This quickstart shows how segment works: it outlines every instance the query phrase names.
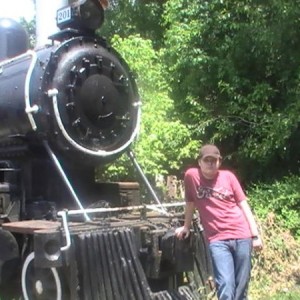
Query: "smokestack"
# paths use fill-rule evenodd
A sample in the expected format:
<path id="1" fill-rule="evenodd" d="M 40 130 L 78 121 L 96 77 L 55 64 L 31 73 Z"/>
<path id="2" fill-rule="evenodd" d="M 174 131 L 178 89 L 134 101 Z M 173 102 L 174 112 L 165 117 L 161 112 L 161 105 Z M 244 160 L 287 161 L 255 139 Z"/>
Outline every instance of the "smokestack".
<path id="1" fill-rule="evenodd" d="M 35 0 L 36 14 L 36 47 L 39 48 L 52 42 L 47 38 L 51 35 L 59 31 L 59 29 L 56 25 L 56 14 L 57 10 L 63 7 L 68 5 L 68 0 Z"/>

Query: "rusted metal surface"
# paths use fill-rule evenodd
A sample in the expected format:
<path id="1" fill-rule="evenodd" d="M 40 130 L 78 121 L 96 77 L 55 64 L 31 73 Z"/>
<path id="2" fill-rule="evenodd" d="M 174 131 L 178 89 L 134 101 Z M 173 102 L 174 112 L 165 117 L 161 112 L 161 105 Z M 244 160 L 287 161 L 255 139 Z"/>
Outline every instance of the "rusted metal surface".
<path id="1" fill-rule="evenodd" d="M 2 228 L 11 232 L 17 233 L 28 234 L 32 234 L 37 230 L 47 230 L 52 231 L 58 229 L 60 226 L 60 222 L 49 221 L 45 220 L 28 220 L 26 221 L 22 221 L 6 223 L 2 224 Z"/>

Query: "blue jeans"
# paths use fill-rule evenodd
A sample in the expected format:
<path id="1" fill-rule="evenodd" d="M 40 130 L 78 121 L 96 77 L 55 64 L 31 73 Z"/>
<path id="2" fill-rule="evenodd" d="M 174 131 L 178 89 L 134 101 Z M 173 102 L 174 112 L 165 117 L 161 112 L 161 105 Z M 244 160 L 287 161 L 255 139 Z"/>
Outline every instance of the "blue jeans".
<path id="1" fill-rule="evenodd" d="M 250 280 L 251 266 L 252 239 L 234 239 L 232 240 L 228 240 L 212 242 L 209 244 L 209 248 L 211 255 L 214 273 L 217 289 L 218 300 L 247 300 L 247 292 L 249 280 Z"/>

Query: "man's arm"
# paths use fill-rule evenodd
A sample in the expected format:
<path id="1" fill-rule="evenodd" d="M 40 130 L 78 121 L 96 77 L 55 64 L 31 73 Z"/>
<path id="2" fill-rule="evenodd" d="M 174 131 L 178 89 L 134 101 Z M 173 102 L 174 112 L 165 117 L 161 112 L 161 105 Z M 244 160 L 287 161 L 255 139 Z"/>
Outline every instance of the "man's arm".
<path id="1" fill-rule="evenodd" d="M 180 239 L 183 239 L 188 237 L 190 233 L 191 222 L 192 222 L 194 210 L 195 208 L 194 202 L 186 202 L 185 211 L 185 215 L 184 226 L 177 228 L 175 232 L 176 236 Z"/>
<path id="2" fill-rule="evenodd" d="M 261 250 L 263 245 L 262 242 L 261 238 L 260 238 L 258 230 L 257 225 L 250 207 L 247 201 L 246 200 L 242 200 L 244 201 L 239 202 L 239 206 L 243 212 L 249 225 L 250 229 L 253 239 L 253 247 L 257 250 Z"/>

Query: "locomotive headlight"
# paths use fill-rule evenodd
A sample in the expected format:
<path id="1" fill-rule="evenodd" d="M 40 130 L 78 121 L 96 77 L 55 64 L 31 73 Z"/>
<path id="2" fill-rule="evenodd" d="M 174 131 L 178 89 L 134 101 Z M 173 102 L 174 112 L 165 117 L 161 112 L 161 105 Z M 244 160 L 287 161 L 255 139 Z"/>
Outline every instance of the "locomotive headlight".
<path id="1" fill-rule="evenodd" d="M 99 28 L 102 24 L 104 20 L 104 9 L 106 9 L 108 5 L 107 0 L 79 0 L 75 1 L 69 0 L 69 5 L 58 10 L 57 13 L 57 25 L 61 30 L 66 28 L 70 28 L 82 30 L 91 30 L 93 31 Z"/>

